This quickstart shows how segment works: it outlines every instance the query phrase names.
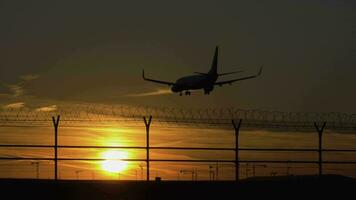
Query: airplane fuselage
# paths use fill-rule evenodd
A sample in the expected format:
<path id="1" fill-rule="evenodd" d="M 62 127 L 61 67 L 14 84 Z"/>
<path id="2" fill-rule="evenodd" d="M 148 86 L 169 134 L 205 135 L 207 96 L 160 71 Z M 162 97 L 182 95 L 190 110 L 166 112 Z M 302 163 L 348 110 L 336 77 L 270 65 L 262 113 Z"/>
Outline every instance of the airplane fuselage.
<path id="1" fill-rule="evenodd" d="M 214 84 L 217 79 L 218 75 L 212 74 L 198 74 L 200 75 L 196 75 L 186 76 L 181 78 L 176 81 L 175 83 L 171 88 L 172 92 L 179 92 L 192 90 L 203 89 L 205 93 L 208 93 L 213 90 L 213 88 Z"/>
<path id="2" fill-rule="evenodd" d="M 237 71 L 225 73 L 217 73 L 218 61 L 218 46 L 216 46 L 214 56 L 212 61 L 210 70 L 207 73 L 195 72 L 198 75 L 183 76 L 185 77 L 180 78 L 174 82 L 170 82 L 161 80 L 154 79 L 145 77 L 144 69 L 142 72 L 142 78 L 147 81 L 170 86 L 172 92 L 179 93 L 181 97 L 183 90 L 187 96 L 191 94 L 190 90 L 195 90 L 202 89 L 204 90 L 204 94 L 208 94 L 214 89 L 214 85 L 222 86 L 228 84 L 230 85 L 235 82 L 253 78 L 255 78 L 261 74 L 262 70 L 262 65 L 259 72 L 259 73 L 255 75 L 248 76 L 232 79 L 231 80 L 217 81 L 218 77 L 231 74 L 242 72 L 243 71 Z"/>

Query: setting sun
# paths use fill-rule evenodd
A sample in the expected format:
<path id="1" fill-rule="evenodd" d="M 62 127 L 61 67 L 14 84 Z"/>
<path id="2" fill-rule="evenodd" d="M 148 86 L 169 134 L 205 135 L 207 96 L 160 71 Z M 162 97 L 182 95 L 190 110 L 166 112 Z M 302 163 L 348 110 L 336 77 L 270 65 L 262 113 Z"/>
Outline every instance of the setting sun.
<path id="1" fill-rule="evenodd" d="M 128 153 L 124 151 L 117 151 L 111 150 L 103 153 L 103 156 L 106 160 L 102 162 L 101 166 L 103 170 L 113 173 L 118 173 L 123 171 L 127 168 L 128 164 L 126 161 L 122 161 L 121 159 L 127 159 L 128 157 Z"/>

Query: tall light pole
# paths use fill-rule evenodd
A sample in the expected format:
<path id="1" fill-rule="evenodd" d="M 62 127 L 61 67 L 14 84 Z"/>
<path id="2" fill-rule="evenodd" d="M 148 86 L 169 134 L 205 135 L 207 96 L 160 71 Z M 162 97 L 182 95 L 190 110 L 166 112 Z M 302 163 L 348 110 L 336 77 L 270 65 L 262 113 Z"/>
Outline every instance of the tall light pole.
<path id="1" fill-rule="evenodd" d="M 141 180 L 143 180 L 143 167 L 141 163 L 139 166 L 141 170 Z"/>
<path id="2" fill-rule="evenodd" d="M 255 168 L 258 167 L 262 167 L 266 168 L 268 166 L 263 164 L 261 165 L 260 165 L 253 163 L 253 177 L 257 176 L 256 175 L 256 173 L 254 172 L 256 172 Z"/>
<path id="3" fill-rule="evenodd" d="M 31 162 L 31 165 L 36 165 L 36 178 L 39 179 L 39 162 L 37 161 L 35 162 Z"/>
<path id="4" fill-rule="evenodd" d="M 248 178 L 248 171 L 249 171 L 248 167 L 248 163 L 246 163 L 246 178 Z"/>
<path id="5" fill-rule="evenodd" d="M 210 181 L 213 180 L 215 180 L 215 175 L 213 169 L 212 171 L 213 166 L 209 165 L 209 177 Z"/>
<path id="6" fill-rule="evenodd" d="M 194 169 L 192 170 L 180 170 L 180 173 L 185 174 L 192 174 L 192 181 L 196 180 L 197 177 L 195 173 L 196 173 Z"/>
<path id="7" fill-rule="evenodd" d="M 92 180 L 95 180 L 95 172 L 93 170 L 92 175 Z"/>
<path id="8" fill-rule="evenodd" d="M 218 180 L 219 176 L 218 178 L 219 174 L 219 165 L 217 161 L 216 163 L 216 167 L 215 171 L 216 169 L 215 176 L 216 180 Z"/>
<path id="9" fill-rule="evenodd" d="M 289 172 L 291 167 L 289 166 L 289 162 L 291 161 L 287 161 L 286 166 L 286 175 L 289 176 Z"/>
<path id="10" fill-rule="evenodd" d="M 81 170 L 77 170 L 75 171 L 76 175 L 76 178 L 78 181 L 79 177 L 79 173 L 83 171 Z"/>

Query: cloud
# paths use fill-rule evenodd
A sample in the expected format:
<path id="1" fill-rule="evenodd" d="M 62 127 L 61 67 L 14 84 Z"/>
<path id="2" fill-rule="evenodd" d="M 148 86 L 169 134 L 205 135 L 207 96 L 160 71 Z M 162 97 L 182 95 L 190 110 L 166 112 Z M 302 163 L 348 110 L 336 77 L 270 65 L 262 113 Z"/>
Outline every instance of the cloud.
<path id="1" fill-rule="evenodd" d="M 35 74 L 29 74 L 21 76 L 20 75 L 20 79 L 26 81 L 31 81 L 39 78 L 39 75 Z"/>
<path id="2" fill-rule="evenodd" d="M 10 91 L 10 93 L 8 94 L 0 94 L 0 97 L 19 97 L 25 94 L 25 88 L 28 82 L 32 81 L 39 78 L 39 75 L 33 74 L 29 74 L 21 76 L 20 75 L 19 79 L 22 80 L 14 84 L 5 84 L 5 85 Z"/>
<path id="3" fill-rule="evenodd" d="M 16 103 L 12 103 L 4 106 L 5 109 L 17 109 L 21 108 L 25 106 L 25 103 L 23 102 L 18 102 Z"/>
<path id="4" fill-rule="evenodd" d="M 148 92 L 141 93 L 129 94 L 128 94 L 124 96 L 133 97 L 138 97 L 153 96 L 159 95 L 172 94 L 171 90 L 169 89 L 157 89 L 156 91 Z"/>
<path id="5" fill-rule="evenodd" d="M 22 84 L 23 83 L 18 83 L 20 84 L 7 85 L 7 86 L 10 90 L 12 94 L 13 97 L 18 97 L 24 94 L 24 90 Z"/>
<path id="6" fill-rule="evenodd" d="M 36 111 L 41 112 L 49 112 L 57 110 L 57 105 L 50 105 L 52 106 L 41 107 L 36 109 Z"/>
<path id="7" fill-rule="evenodd" d="M 13 95 L 8 94 L 0 93 L 0 98 L 9 98 Z"/>

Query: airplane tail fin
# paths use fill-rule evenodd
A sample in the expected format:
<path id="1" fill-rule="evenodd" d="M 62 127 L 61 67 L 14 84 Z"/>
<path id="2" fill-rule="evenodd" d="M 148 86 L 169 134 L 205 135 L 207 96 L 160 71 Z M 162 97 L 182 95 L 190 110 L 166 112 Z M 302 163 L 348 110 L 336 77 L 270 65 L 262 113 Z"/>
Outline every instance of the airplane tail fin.
<path id="1" fill-rule="evenodd" d="M 263 64 L 262 64 L 259 71 L 258 75 L 261 75 L 262 73 L 263 68 Z"/>
<path id="2" fill-rule="evenodd" d="M 211 74 L 217 74 L 218 57 L 218 46 L 216 46 L 214 55 L 212 63 L 211 68 L 208 73 Z"/>

